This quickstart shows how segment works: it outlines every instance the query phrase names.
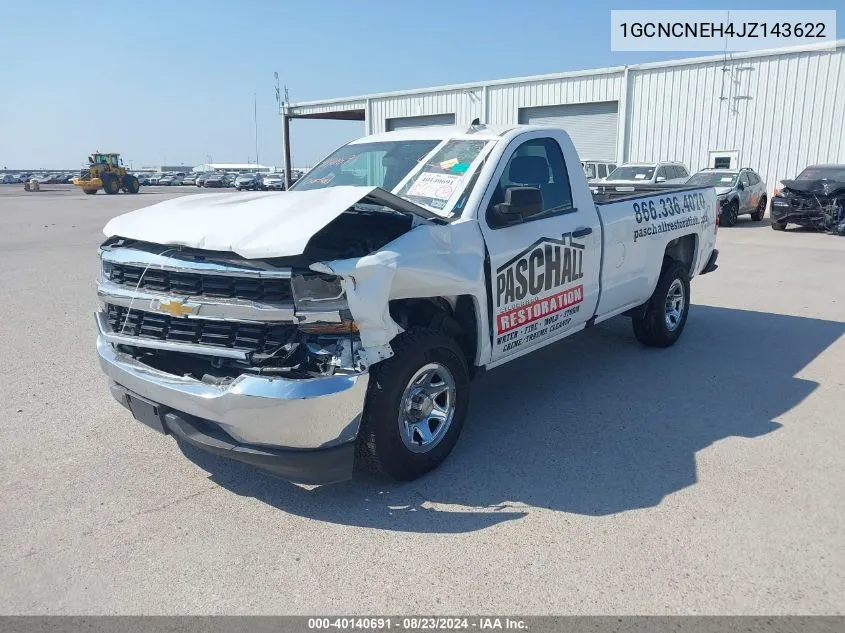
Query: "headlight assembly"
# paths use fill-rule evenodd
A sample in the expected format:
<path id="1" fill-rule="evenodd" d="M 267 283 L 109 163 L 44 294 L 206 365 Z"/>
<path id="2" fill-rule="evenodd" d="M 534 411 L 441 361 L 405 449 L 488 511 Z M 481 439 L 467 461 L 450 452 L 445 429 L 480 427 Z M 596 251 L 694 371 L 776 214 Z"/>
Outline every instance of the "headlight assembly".
<path id="1" fill-rule="evenodd" d="M 313 311 L 334 311 L 347 309 L 347 303 L 342 278 L 334 276 L 309 273 L 307 274 L 294 274 L 291 279 L 293 297 L 296 310 Z"/>

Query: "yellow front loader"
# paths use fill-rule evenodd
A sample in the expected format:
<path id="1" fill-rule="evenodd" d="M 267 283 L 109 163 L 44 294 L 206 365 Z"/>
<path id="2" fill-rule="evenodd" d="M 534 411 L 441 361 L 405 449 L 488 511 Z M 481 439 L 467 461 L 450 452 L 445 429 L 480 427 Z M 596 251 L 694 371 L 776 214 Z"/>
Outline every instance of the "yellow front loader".
<path id="1" fill-rule="evenodd" d="M 72 183 L 81 188 L 87 194 L 94 195 L 101 188 L 108 194 L 116 194 L 122 190 L 127 193 L 138 193 L 140 186 L 137 177 L 127 172 L 118 153 L 103 153 L 97 152 L 88 157 L 89 165 L 88 169 L 83 169 L 79 177 L 73 179 Z"/>

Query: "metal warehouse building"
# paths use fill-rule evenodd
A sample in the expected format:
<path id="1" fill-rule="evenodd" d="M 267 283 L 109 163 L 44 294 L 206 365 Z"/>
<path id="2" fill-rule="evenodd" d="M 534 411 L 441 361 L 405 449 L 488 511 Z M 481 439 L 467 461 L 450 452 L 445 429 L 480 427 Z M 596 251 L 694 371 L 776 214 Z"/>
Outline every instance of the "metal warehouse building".
<path id="1" fill-rule="evenodd" d="M 683 161 L 692 171 L 716 164 L 733 167 L 748 166 L 756 169 L 771 187 L 779 179 L 791 177 L 808 164 L 820 162 L 845 163 L 845 42 L 705 57 L 403 91 L 285 105 L 285 122 L 292 118 L 350 120 L 363 120 L 367 134 L 414 126 L 452 124 L 469 125 L 474 119 L 493 124 L 539 123 L 566 128 L 583 159 L 622 162 L 669 160 Z"/>

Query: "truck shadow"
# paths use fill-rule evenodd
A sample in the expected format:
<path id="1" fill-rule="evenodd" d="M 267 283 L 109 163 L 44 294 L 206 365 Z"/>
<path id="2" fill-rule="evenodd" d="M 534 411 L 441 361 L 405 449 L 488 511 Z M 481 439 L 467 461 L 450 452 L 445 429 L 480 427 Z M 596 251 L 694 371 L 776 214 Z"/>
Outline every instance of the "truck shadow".
<path id="1" fill-rule="evenodd" d="M 685 335 L 677 345 L 665 350 L 645 349 L 634 340 L 627 318 L 615 319 L 481 376 L 475 383 L 469 419 L 454 453 L 436 472 L 406 485 L 362 476 L 343 484 L 306 489 L 270 477 L 241 464 L 183 447 L 186 456 L 211 474 L 211 479 L 234 493 L 255 498 L 288 513 L 326 522 L 405 532 L 454 533 L 473 531 L 525 516 L 534 507 L 597 517 L 657 505 L 666 496 L 697 483 L 695 452 L 729 437 L 757 438 L 781 427 L 773 419 L 797 406 L 818 384 L 795 376 L 845 332 L 844 323 L 699 305 L 692 307 Z"/>

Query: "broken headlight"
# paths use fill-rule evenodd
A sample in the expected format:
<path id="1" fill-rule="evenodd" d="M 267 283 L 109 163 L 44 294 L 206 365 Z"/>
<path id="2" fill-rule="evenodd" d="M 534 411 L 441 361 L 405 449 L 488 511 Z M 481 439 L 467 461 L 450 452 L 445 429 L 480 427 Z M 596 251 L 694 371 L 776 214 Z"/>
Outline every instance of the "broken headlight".
<path id="1" fill-rule="evenodd" d="M 323 312 L 330 312 L 344 310 L 348 307 L 341 277 L 311 273 L 306 274 L 294 274 L 291 279 L 293 298 L 297 311 Z"/>

